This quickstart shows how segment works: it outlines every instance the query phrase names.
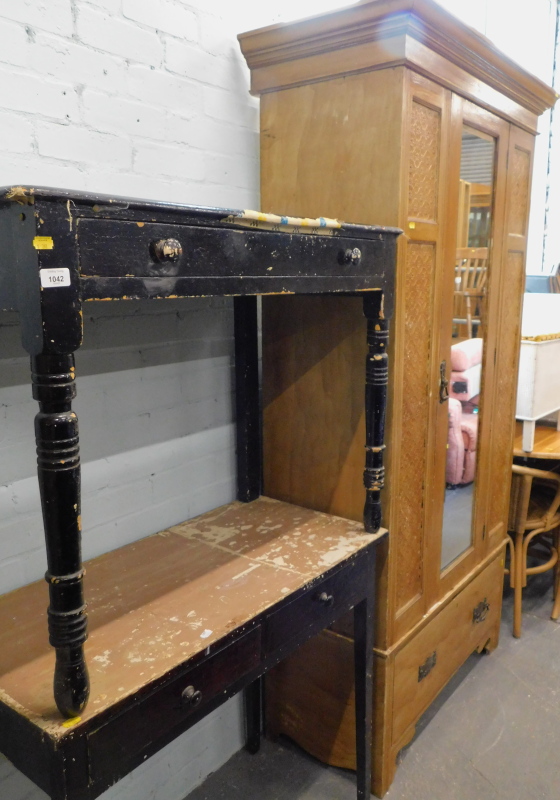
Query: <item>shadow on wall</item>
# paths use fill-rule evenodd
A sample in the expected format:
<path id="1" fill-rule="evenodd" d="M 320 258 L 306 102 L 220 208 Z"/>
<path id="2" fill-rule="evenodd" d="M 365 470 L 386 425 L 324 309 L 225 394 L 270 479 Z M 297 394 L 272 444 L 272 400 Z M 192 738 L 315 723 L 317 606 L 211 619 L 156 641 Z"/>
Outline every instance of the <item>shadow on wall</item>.
<path id="1" fill-rule="evenodd" d="M 189 298 L 162 302 L 120 301 L 85 305 L 84 310 L 84 344 L 76 353 L 77 397 L 73 405 L 79 417 L 82 457 L 86 462 L 228 424 L 233 420 L 233 304 L 230 298 Z M 14 470 L 18 477 L 35 474 L 33 420 L 38 407 L 31 394 L 29 358 L 21 346 L 17 313 L 3 312 L 0 316 L 0 446 L 21 445 L 21 455 L 5 453 L 7 461 L 20 462 Z"/>

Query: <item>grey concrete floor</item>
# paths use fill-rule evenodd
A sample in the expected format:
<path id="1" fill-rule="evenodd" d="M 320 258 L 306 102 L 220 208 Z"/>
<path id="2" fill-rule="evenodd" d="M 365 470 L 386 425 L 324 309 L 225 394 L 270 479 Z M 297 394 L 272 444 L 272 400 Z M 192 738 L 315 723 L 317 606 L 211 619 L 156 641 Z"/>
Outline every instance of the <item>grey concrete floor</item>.
<path id="1" fill-rule="evenodd" d="M 560 800 L 560 626 L 548 618 L 552 607 L 551 572 L 532 578 L 525 592 L 522 636 L 518 641 L 511 636 L 512 594 L 506 590 L 500 646 L 492 655 L 472 655 L 419 722 L 414 740 L 400 755 L 395 781 L 386 796 L 387 800 L 536 800 Z M 278 743 L 265 742 L 256 757 L 241 751 L 188 796 L 188 800 L 355 800 L 354 773 L 328 767 L 316 761 L 289 741 L 283 739 Z"/>

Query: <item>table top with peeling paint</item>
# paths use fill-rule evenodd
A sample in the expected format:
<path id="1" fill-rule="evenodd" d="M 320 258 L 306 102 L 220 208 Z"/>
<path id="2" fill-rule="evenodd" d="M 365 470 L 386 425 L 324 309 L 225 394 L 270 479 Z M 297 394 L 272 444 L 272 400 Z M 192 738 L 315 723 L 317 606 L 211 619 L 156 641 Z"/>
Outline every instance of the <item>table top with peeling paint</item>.
<path id="1" fill-rule="evenodd" d="M 383 536 L 384 529 L 374 535 L 363 533 L 363 524 L 263 497 L 248 504 L 235 502 L 87 562 L 85 583 L 90 624 L 86 652 L 91 681 L 90 702 L 77 726 L 167 674 L 173 668 L 216 646 L 223 638 Z M 48 588 L 42 580 L 0 597 L 0 699 L 53 736 L 65 734 L 64 722 L 53 703 L 52 688 L 54 653 L 48 643 L 45 611 L 48 604 Z"/>

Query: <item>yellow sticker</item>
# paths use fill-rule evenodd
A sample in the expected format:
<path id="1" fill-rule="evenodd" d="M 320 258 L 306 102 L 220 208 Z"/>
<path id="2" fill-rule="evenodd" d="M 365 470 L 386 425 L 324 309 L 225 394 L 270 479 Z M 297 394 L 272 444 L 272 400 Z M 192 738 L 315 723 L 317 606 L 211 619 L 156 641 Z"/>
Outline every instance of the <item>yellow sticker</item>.
<path id="1" fill-rule="evenodd" d="M 69 728 L 70 728 L 76 725 L 80 722 L 81 722 L 82 718 L 78 716 L 78 717 L 73 718 L 69 719 L 63 723 L 62 722 L 62 727 Z"/>
<path id="2" fill-rule="evenodd" d="M 33 240 L 33 247 L 38 250 L 49 250 L 54 248 L 54 242 L 52 237 L 48 236 L 35 236 Z"/>
<path id="3" fill-rule="evenodd" d="M 415 222 L 409 222 L 409 229 L 415 229 L 416 225 Z"/>

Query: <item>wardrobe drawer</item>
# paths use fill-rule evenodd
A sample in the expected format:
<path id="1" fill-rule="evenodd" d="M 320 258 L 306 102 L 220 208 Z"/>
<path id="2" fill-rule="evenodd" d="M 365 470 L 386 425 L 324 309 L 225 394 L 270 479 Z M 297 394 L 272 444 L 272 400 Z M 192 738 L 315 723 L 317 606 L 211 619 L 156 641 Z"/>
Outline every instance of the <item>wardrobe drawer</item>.
<path id="1" fill-rule="evenodd" d="M 503 557 L 501 554 L 439 612 L 395 657 L 392 740 L 395 745 L 406 730 L 424 711 L 470 654 L 478 648 L 483 647 L 493 629 L 499 625 L 503 584 Z"/>

